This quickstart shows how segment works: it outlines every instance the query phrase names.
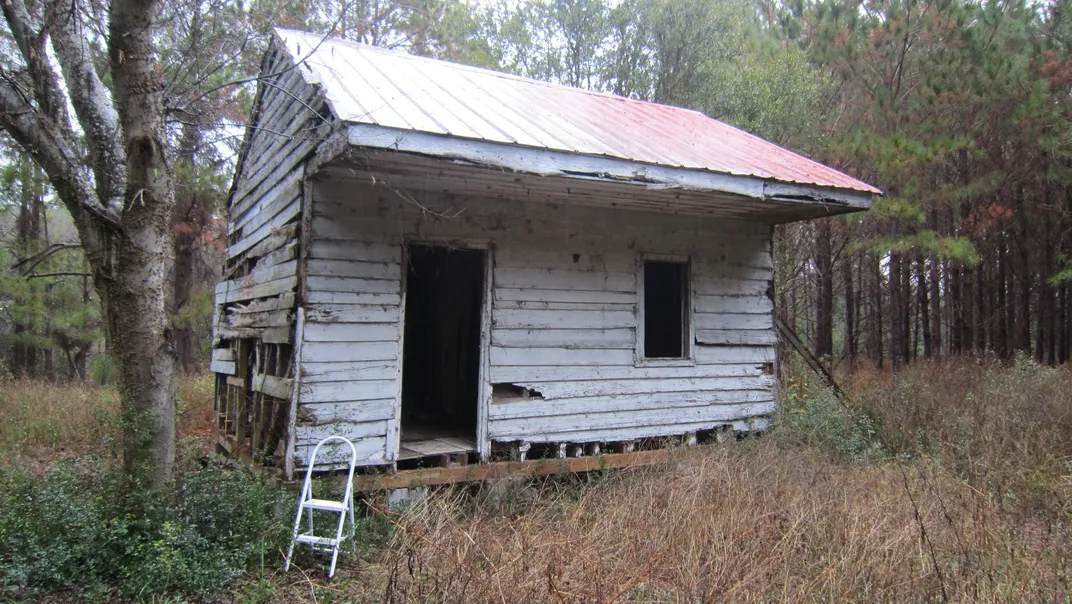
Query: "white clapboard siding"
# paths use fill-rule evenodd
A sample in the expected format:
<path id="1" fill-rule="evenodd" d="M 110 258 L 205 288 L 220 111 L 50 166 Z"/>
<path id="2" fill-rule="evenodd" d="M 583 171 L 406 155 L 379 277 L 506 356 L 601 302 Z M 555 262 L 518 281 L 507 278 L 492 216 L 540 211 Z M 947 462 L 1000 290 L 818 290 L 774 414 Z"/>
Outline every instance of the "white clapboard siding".
<path id="1" fill-rule="evenodd" d="M 588 413 L 607 413 L 662 409 L 667 410 L 689 407 L 704 407 L 714 405 L 724 405 L 771 402 L 772 395 L 768 390 L 747 391 L 716 391 L 692 393 L 661 393 L 653 395 L 623 395 L 559 399 L 552 402 L 536 398 L 522 399 L 512 399 L 508 402 L 495 402 L 490 406 L 489 415 L 490 420 L 523 419 L 527 418 L 537 423 L 539 418 Z"/>
<path id="2" fill-rule="evenodd" d="M 723 330 L 696 330 L 695 335 L 696 343 L 700 345 L 735 345 L 771 347 L 777 343 L 777 336 L 773 329 L 749 330 L 731 329 Z"/>
<path id="3" fill-rule="evenodd" d="M 350 323 L 397 323 L 399 319 L 400 309 L 397 305 L 319 304 L 312 304 L 306 311 L 306 320 L 310 322 L 325 323 L 336 325 Z"/>
<path id="4" fill-rule="evenodd" d="M 694 300 L 694 307 L 696 312 L 715 313 L 760 314 L 770 315 L 773 311 L 773 303 L 764 296 L 695 295 Z"/>
<path id="5" fill-rule="evenodd" d="M 529 328 L 515 329 L 495 328 L 492 332 L 492 345 L 503 347 L 537 348 L 542 347 L 552 348 L 581 347 L 598 349 L 613 348 L 631 350 L 635 345 L 635 330 L 630 328 L 598 329 L 537 329 Z"/>
<path id="6" fill-rule="evenodd" d="M 536 328 L 549 329 L 603 329 L 632 328 L 636 326 L 636 313 L 632 310 L 603 311 L 599 310 L 529 310 L 501 309 L 495 308 L 492 314 L 492 324 L 494 328 L 511 329 L 521 328 L 526 329 Z"/>
<path id="7" fill-rule="evenodd" d="M 566 398 L 642 394 L 676 393 L 683 396 L 710 391 L 769 390 L 773 385 L 773 377 L 765 376 L 702 378 L 670 378 L 658 379 L 648 378 L 581 381 L 543 382 L 529 384 L 524 382 L 515 382 L 516 385 L 535 388 L 547 400 Z"/>
<path id="8" fill-rule="evenodd" d="M 400 292 L 401 285 L 399 280 L 366 279 L 338 277 L 309 276 L 307 280 L 307 287 L 310 291 L 325 292 L 333 292 L 373 294 L 396 294 Z"/>
<path id="9" fill-rule="evenodd" d="M 310 245 L 310 258 L 315 259 L 358 260 L 366 262 L 391 263 L 397 264 L 401 262 L 402 246 L 401 242 L 394 244 L 376 243 L 351 239 L 340 241 L 335 241 L 320 239 L 314 239 Z"/>
<path id="10" fill-rule="evenodd" d="M 666 418 L 670 423 L 631 426 L 620 428 L 608 428 L 584 429 L 584 425 L 577 425 L 574 430 L 543 432 L 533 430 L 524 432 L 522 436 L 495 433 L 492 427 L 490 438 L 513 441 L 522 440 L 532 443 L 550 443 L 571 442 L 576 443 L 605 442 L 674 436 L 682 436 L 687 433 L 729 425 L 734 431 L 765 430 L 769 425 L 769 420 L 764 416 L 753 417 L 744 416 L 728 420 L 710 420 L 695 422 L 689 422 L 674 418 Z"/>
<path id="11" fill-rule="evenodd" d="M 344 304 L 367 305 L 388 305 L 397 307 L 400 303 L 401 297 L 397 292 L 392 294 L 357 292 L 342 292 L 320 291 L 310 288 L 306 297 L 307 302 L 312 305 L 319 304 Z"/>
<path id="12" fill-rule="evenodd" d="M 303 404 L 374 400 L 390 398 L 395 396 L 397 389 L 397 382 L 393 379 L 375 380 L 362 381 L 301 383 L 301 400 Z"/>
<path id="13" fill-rule="evenodd" d="M 773 314 L 707 313 L 695 313 L 694 318 L 694 327 L 698 330 L 711 329 L 722 330 L 745 329 L 773 329 Z"/>
<path id="14" fill-rule="evenodd" d="M 306 362 L 303 358 L 302 369 L 302 383 L 331 382 L 345 382 L 355 380 L 372 380 L 395 379 L 398 373 L 397 361 L 389 360 L 355 361 L 345 362 Z"/>
<path id="15" fill-rule="evenodd" d="M 489 380 L 530 389 L 544 398 L 492 400 L 488 423 L 490 438 L 538 442 L 612 440 L 674 435 L 718 425 L 748 426 L 747 420 L 773 412 L 772 380 L 763 366 L 774 359 L 772 305 L 767 296 L 771 281 L 770 227 L 764 224 L 662 215 L 520 201 L 510 202 L 412 192 L 419 204 L 362 181 L 330 178 L 313 180 L 312 234 L 304 295 L 306 310 L 299 422 L 327 422 L 366 436 L 369 463 L 382 463 L 395 453 L 386 451 L 388 424 L 376 433 L 379 422 L 397 422 L 399 350 L 406 243 L 476 241 L 490 245 L 492 290 Z M 690 259 L 695 363 L 675 366 L 637 365 L 635 357 L 638 295 L 637 271 L 641 254 L 687 255 Z"/>
<path id="16" fill-rule="evenodd" d="M 357 452 L 358 465 L 377 465 L 386 463 L 386 437 L 370 436 L 362 438 L 357 438 L 353 443 Z M 317 470 L 336 469 L 341 469 L 349 462 L 350 454 L 349 448 L 344 446 L 328 449 L 322 448 L 317 460 Z M 310 444 L 306 444 L 295 446 L 294 452 L 295 468 L 305 469 L 307 462 L 315 446 L 315 441 Z M 316 427 L 317 434 L 329 435 L 334 434 L 345 436 L 348 432 L 345 424 L 336 424 L 332 430 L 319 430 L 328 426 Z M 381 424 L 377 423 L 373 426 L 380 430 Z M 299 429 L 296 435 L 300 435 L 304 432 Z M 313 441 L 315 437 L 306 440 Z"/>
<path id="17" fill-rule="evenodd" d="M 512 302 L 516 301 L 531 302 L 564 303 L 609 304 L 635 304 L 637 298 L 635 290 L 626 292 L 580 291 L 556 289 L 541 289 L 533 287 L 523 288 L 507 288 L 497 282 L 493 297 L 497 307 L 502 302 Z"/>
<path id="18" fill-rule="evenodd" d="M 627 428 L 641 428 L 652 425 L 664 425 L 682 423 L 709 423 L 713 426 L 717 423 L 773 413 L 775 409 L 774 402 L 717 405 L 664 409 L 557 415 L 536 421 L 529 418 L 492 421 L 489 425 L 493 438 L 508 440 L 537 440 L 544 436 L 582 429 L 588 431 Z"/>
<path id="19" fill-rule="evenodd" d="M 398 323 L 343 323 L 335 324 L 306 322 L 304 332 L 305 342 L 381 342 L 385 341 L 392 342 L 397 341 L 400 333 Z"/>
<path id="20" fill-rule="evenodd" d="M 491 351 L 491 366 L 524 366 L 559 365 L 563 366 L 580 365 L 634 365 L 634 350 L 579 349 L 565 348 L 505 348 L 498 346 L 492 346 Z"/>
<path id="21" fill-rule="evenodd" d="M 709 364 L 726 363 L 757 363 L 761 364 L 775 362 L 775 353 L 773 347 L 741 346 L 711 346 L 699 345 L 694 348 L 694 353 L 697 363 Z"/>
<path id="22" fill-rule="evenodd" d="M 395 416 L 397 404 L 394 398 L 377 400 L 351 401 L 329 403 L 303 404 L 297 418 L 298 425 L 309 426 L 333 424 L 341 422 L 374 422 L 391 419 Z"/>
<path id="23" fill-rule="evenodd" d="M 583 380 L 647 379 L 666 379 L 718 377 L 742 377 L 763 375 L 762 363 L 744 364 L 691 365 L 685 366 L 591 366 L 524 366 L 520 367 L 504 366 L 493 367 L 491 371 L 491 379 L 493 383 L 530 384 L 532 388 L 539 389 L 538 382 L 557 382 Z"/>
<path id="24" fill-rule="evenodd" d="M 636 292 L 636 272 L 591 272 L 587 271 L 501 267 L 497 267 L 494 274 L 496 286 L 506 288 L 524 288 L 601 291 Z"/>
<path id="25" fill-rule="evenodd" d="M 311 276 L 346 277 L 369 279 L 378 279 L 399 280 L 401 275 L 401 268 L 398 263 L 368 262 L 349 260 L 311 259 L 308 263 L 307 274 Z"/>
<path id="26" fill-rule="evenodd" d="M 331 362 L 393 360 L 398 357 L 398 344 L 394 342 L 370 342 L 358 344 L 350 343 L 324 342 L 303 343 L 303 362 Z"/>

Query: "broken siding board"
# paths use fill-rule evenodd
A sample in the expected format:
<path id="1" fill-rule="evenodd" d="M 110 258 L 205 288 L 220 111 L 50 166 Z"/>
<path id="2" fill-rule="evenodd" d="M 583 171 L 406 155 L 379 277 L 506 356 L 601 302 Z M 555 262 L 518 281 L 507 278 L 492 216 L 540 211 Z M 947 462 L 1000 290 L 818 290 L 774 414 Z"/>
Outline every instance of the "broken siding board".
<path id="1" fill-rule="evenodd" d="M 260 392 L 279 399 L 289 400 L 293 387 L 293 380 L 265 374 L 254 374 L 250 388 L 253 391 Z"/>
<path id="2" fill-rule="evenodd" d="M 298 246 L 296 241 L 291 241 L 284 246 L 269 253 L 264 255 L 257 263 L 257 267 L 267 267 L 279 265 L 289 261 L 297 259 Z"/>
<path id="3" fill-rule="evenodd" d="M 246 251 L 272 234 L 273 230 L 297 218 L 300 211 L 300 198 L 295 198 L 281 211 L 270 220 L 232 245 L 228 246 L 228 257 L 232 259 Z"/>
<path id="4" fill-rule="evenodd" d="M 284 278 L 243 287 L 227 287 L 222 292 L 218 290 L 216 296 L 216 303 L 221 304 L 274 296 L 293 291 L 297 284 L 297 276 L 289 276 Z M 223 282 L 227 284 L 231 282 Z"/>
<path id="5" fill-rule="evenodd" d="M 331 382 L 342 382 L 358 380 L 369 380 L 392 379 L 396 378 L 398 371 L 396 362 L 390 361 L 374 360 L 376 361 L 360 361 L 327 363 L 315 362 L 303 362 L 302 369 L 303 381 L 308 383 Z"/>
<path id="6" fill-rule="evenodd" d="M 721 391 L 698 393 L 683 397 L 680 393 L 662 393 L 654 395 L 623 395 L 560 399 L 551 404 L 539 399 L 514 399 L 510 402 L 494 403 L 490 409 L 491 421 L 508 420 L 531 420 L 534 426 L 545 418 L 561 415 L 574 415 L 588 413 L 630 413 L 636 411 L 666 410 L 673 414 L 676 409 L 691 407 L 707 407 L 721 405 L 735 405 L 761 403 L 773 404 L 772 394 L 766 390 L 747 391 Z"/>
<path id="7" fill-rule="evenodd" d="M 590 432 L 632 428 L 644 429 L 653 426 L 676 426 L 682 424 L 706 424 L 712 426 L 725 422 L 755 416 L 769 415 L 775 411 L 776 405 L 772 402 L 731 404 L 621 412 L 598 412 L 546 417 L 537 421 L 531 418 L 492 421 L 490 428 L 492 439 L 537 441 L 558 434 L 558 440 L 572 440 L 561 435 L 581 430 Z M 679 427 L 665 435 L 674 434 Z"/>
<path id="8" fill-rule="evenodd" d="M 233 329 L 250 327 L 254 328 L 261 327 L 283 327 L 290 326 L 293 322 L 294 316 L 292 310 L 278 310 L 276 311 L 252 312 L 231 314 L 224 318 L 222 322 L 222 326 Z"/>
<path id="9" fill-rule="evenodd" d="M 636 326 L 636 315 L 633 309 L 619 311 L 557 310 L 516 310 L 495 308 L 492 315 L 492 328 L 511 329 L 601 329 L 632 328 Z M 583 345 L 584 341 L 576 341 L 577 346 Z"/>
<path id="10" fill-rule="evenodd" d="M 300 406 L 297 418 L 298 425 L 309 427 L 313 426 L 330 424 L 386 421 L 394 417 L 397 402 L 392 398 L 377 400 L 351 401 L 328 403 L 304 404 Z"/>
<path id="11" fill-rule="evenodd" d="M 212 372 L 230 375 L 234 375 L 236 372 L 236 363 L 232 361 L 213 360 L 210 365 L 210 369 Z"/>
<path id="12" fill-rule="evenodd" d="M 255 231 L 288 207 L 301 194 L 301 173 L 296 171 L 278 184 L 249 209 L 241 219 L 233 222 L 228 234 L 239 233 L 247 234 Z"/>
<path id="13" fill-rule="evenodd" d="M 358 345 L 363 342 L 397 341 L 399 337 L 398 323 L 315 323 L 310 321 L 306 323 L 304 338 L 310 342 L 352 342 Z"/>
<path id="14" fill-rule="evenodd" d="M 211 355 L 212 361 L 218 361 L 227 362 L 234 361 L 234 351 L 230 348 L 218 348 L 212 350 Z"/>
<path id="15" fill-rule="evenodd" d="M 393 360 L 397 359 L 398 347 L 396 342 L 369 342 L 358 346 L 351 343 L 340 343 L 306 342 L 303 350 L 304 360 L 308 362 L 332 362 Z"/>
<path id="16" fill-rule="evenodd" d="M 492 329 L 492 344 L 501 347 L 547 347 L 551 348 L 570 347 L 632 349 L 635 345 L 635 331 L 629 328 L 609 329 L 507 329 L 496 327 Z"/>
<path id="17" fill-rule="evenodd" d="M 235 279 L 221 282 L 216 284 L 215 291 L 218 294 L 249 287 L 255 285 L 269 282 L 291 276 L 296 274 L 297 262 L 292 260 L 279 265 L 254 269 L 249 275 Z"/>
<path id="18" fill-rule="evenodd" d="M 323 403 L 385 399 L 395 397 L 397 386 L 395 378 L 384 380 L 360 380 L 344 382 L 327 382 L 305 383 L 302 388 L 301 399 L 304 405 Z"/>
<path id="19" fill-rule="evenodd" d="M 269 254 L 295 241 L 298 225 L 295 223 L 290 223 L 274 229 L 271 232 L 264 240 L 245 251 L 240 257 L 246 260 L 252 260 Z"/>

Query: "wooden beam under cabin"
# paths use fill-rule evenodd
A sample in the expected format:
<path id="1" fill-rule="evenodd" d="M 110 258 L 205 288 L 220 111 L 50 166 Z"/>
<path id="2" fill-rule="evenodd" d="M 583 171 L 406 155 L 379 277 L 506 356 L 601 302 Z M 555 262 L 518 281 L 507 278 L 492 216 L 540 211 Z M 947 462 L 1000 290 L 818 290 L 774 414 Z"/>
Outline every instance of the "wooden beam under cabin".
<path id="1" fill-rule="evenodd" d="M 684 451 L 677 448 L 651 450 L 557 459 L 542 459 L 523 461 L 507 461 L 454 467 L 402 470 L 392 474 L 371 474 L 354 476 L 354 491 L 370 491 L 438 485 L 524 476 L 540 476 L 653 465 L 672 461 Z M 690 452 L 718 445 L 702 445 L 697 447 L 690 447 Z"/>

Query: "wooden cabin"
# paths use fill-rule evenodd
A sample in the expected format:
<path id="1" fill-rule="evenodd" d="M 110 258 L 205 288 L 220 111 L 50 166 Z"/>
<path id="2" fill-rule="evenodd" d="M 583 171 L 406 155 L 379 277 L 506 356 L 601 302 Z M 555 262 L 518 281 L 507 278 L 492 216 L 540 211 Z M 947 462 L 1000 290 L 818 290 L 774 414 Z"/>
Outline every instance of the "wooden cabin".
<path id="1" fill-rule="evenodd" d="M 339 434 L 356 442 L 362 466 L 402 469 L 426 464 L 581 455 L 672 439 L 762 429 L 775 409 L 772 230 L 774 224 L 866 210 L 876 188 L 696 112 L 547 83 L 280 28 L 268 53 L 229 200 L 228 257 L 223 281 L 216 288 L 212 369 L 217 375 L 216 407 L 221 446 L 295 474 L 320 438 Z"/>

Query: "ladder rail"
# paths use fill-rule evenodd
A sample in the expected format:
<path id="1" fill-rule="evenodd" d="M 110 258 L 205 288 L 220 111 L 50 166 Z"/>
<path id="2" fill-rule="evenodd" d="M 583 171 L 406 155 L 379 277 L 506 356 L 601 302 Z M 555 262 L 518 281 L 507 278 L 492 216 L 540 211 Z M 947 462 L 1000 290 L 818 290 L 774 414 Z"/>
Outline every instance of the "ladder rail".
<path id="1" fill-rule="evenodd" d="M 340 545 L 345 539 L 343 535 L 346 519 L 350 520 L 350 533 L 347 537 L 352 540 L 356 533 L 353 498 L 353 479 L 357 463 L 357 455 L 356 448 L 350 440 L 342 436 L 332 435 L 321 440 L 314 448 L 309 458 L 301 492 L 290 543 L 285 561 L 284 572 L 288 572 L 296 542 L 306 543 L 325 552 L 329 544 L 332 554 L 328 577 L 333 577 L 335 571 Z M 314 500 L 312 494 L 312 477 L 321 448 L 331 442 L 343 443 L 350 448 L 350 457 L 346 485 L 339 509 L 328 509 L 323 505 L 329 500 Z M 317 509 L 340 515 L 334 538 L 316 536 L 313 523 L 313 512 Z M 308 532 L 299 535 L 303 512 L 308 512 Z"/>

